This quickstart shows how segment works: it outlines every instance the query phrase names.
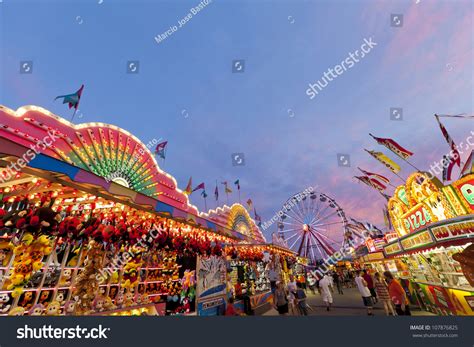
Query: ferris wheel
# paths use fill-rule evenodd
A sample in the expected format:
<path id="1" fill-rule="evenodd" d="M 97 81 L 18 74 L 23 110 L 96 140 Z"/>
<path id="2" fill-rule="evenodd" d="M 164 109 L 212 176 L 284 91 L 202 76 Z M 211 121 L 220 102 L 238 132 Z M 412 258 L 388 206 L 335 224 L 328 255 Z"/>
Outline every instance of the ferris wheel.
<path id="1" fill-rule="evenodd" d="M 308 258 L 313 264 L 322 259 L 326 259 L 347 245 L 348 240 L 352 238 L 352 234 L 348 227 L 348 223 L 344 212 L 334 199 L 323 193 L 313 191 L 308 194 L 304 192 L 298 193 L 289 198 L 284 205 L 282 209 L 283 213 L 280 217 L 277 224 L 279 236 L 285 240 L 290 248 L 299 254 L 299 256 Z"/>

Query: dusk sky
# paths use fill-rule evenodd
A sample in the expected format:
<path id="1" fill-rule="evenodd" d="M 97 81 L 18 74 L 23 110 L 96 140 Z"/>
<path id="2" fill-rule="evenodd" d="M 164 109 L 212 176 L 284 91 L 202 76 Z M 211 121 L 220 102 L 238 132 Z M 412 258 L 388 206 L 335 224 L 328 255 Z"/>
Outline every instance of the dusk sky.
<path id="1" fill-rule="evenodd" d="M 377 136 L 392 138 L 414 153 L 412 163 L 425 170 L 450 150 L 433 116 L 433 114 L 473 114 L 473 1 L 447 1 L 418 0 L 402 1 L 296 1 L 237 1 L 213 0 L 183 26 L 159 44 L 154 38 L 174 25 L 199 4 L 199 0 L 160 1 L 112 0 L 48 1 L 2 0 L 0 4 L 0 103 L 12 109 L 25 105 L 38 105 L 69 120 L 73 112 L 54 97 L 74 92 L 82 85 L 86 84 L 75 123 L 99 121 L 120 126 L 145 142 L 161 138 L 169 141 L 166 163 L 161 167 L 176 178 L 180 188 L 184 189 L 191 175 L 195 184 L 206 182 L 208 207 L 216 207 L 213 195 L 216 179 L 219 183 L 221 205 L 226 202 L 221 181 L 240 179 L 242 202 L 251 198 L 263 221 L 269 220 L 290 196 L 311 186 L 333 197 L 349 216 L 383 226 L 382 210 L 385 200 L 376 192 L 351 178 L 359 173 L 356 166 L 388 176 L 396 186 L 402 182 L 365 152 L 364 148 L 383 151 L 402 166 L 401 176 L 406 178 L 413 170 L 369 137 L 369 132 Z M 370 38 L 377 44 L 365 57 L 332 81 L 312 100 L 306 93 L 309 84 L 320 80 L 326 71 L 340 63 Z M 443 119 L 444 124 L 456 142 L 464 141 L 474 127 L 473 120 Z M 33 61 L 33 74 L 19 74 L 20 61 Z M 245 166 L 232 166 L 231 153 L 245 153 Z M 337 153 L 350 154 L 351 167 L 338 167 Z M 403 121 L 389 120 L 392 107 L 403 107 Z M 232 73 L 232 61 L 245 59 L 245 72 Z M 391 14 L 403 14 L 403 27 L 391 27 Z M 127 74 L 127 61 L 139 61 L 139 74 Z M 197 192 L 191 196 L 191 202 L 204 211 L 203 198 Z M 239 201 L 234 185 L 231 201 Z"/>

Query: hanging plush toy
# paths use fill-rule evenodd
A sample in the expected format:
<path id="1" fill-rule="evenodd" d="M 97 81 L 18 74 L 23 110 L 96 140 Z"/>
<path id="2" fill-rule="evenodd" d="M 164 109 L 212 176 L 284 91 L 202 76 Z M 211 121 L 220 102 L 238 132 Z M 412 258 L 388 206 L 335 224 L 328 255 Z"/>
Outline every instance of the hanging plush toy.
<path id="1" fill-rule="evenodd" d="M 122 287 L 128 289 L 129 289 L 133 288 L 137 286 L 139 282 L 138 273 L 139 269 L 142 265 L 142 262 L 139 255 L 137 257 L 130 259 L 128 263 L 124 266 L 124 270 L 122 278 Z"/>

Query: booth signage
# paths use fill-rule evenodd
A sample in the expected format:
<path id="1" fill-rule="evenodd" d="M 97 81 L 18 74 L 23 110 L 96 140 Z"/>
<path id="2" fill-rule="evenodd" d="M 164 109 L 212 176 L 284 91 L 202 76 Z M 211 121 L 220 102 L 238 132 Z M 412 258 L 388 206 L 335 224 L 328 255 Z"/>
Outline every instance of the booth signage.
<path id="1" fill-rule="evenodd" d="M 409 235 L 411 236 L 407 237 L 400 241 L 401 244 L 404 250 L 409 250 L 424 246 L 426 246 L 434 242 L 434 241 L 429 231 L 430 230 L 426 230 L 413 235 Z"/>
<path id="2" fill-rule="evenodd" d="M 403 251 L 399 242 L 395 242 L 397 243 L 390 244 L 384 247 L 384 253 L 387 255 L 393 255 L 399 253 Z"/>
<path id="3" fill-rule="evenodd" d="M 431 222 L 432 218 L 429 212 L 424 205 L 419 204 L 407 213 L 402 217 L 405 228 L 409 233 L 414 232 L 422 228 Z"/>
<path id="4" fill-rule="evenodd" d="M 469 237 L 474 237 L 474 220 L 465 221 L 448 224 L 431 228 L 432 233 L 437 241 L 442 241 L 451 240 Z"/>

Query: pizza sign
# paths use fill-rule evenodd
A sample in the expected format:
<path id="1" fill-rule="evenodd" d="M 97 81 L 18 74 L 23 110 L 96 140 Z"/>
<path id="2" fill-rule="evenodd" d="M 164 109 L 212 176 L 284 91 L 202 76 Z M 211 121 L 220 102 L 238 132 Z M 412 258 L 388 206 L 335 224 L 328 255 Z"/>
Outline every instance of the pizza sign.
<path id="1" fill-rule="evenodd" d="M 426 207 L 420 204 L 420 205 L 403 216 L 403 221 L 406 231 L 413 232 L 418 230 L 422 228 L 426 225 L 430 223 L 432 220 L 431 214 L 429 212 Z"/>

